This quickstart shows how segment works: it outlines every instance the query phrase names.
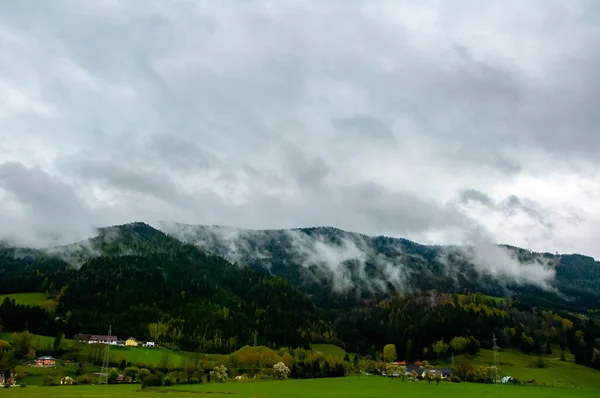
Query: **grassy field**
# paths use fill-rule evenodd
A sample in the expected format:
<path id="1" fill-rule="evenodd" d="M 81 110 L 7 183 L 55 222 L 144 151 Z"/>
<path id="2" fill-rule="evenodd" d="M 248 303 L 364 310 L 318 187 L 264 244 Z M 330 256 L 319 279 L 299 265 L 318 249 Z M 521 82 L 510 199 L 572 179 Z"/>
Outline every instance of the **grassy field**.
<path id="1" fill-rule="evenodd" d="M 129 362 L 155 366 L 163 365 L 165 362 L 165 357 L 169 367 L 183 367 L 186 362 L 193 360 L 195 353 L 180 351 L 177 352 L 158 347 L 153 348 L 139 347 L 111 346 L 110 351 L 112 362 L 118 363 L 123 359 Z M 32 343 L 33 347 L 39 350 L 53 347 L 54 338 L 52 337 L 37 335 L 32 335 Z M 0 339 L 13 343 L 13 333 L 0 333 Z M 66 348 L 70 348 L 74 341 L 67 339 L 63 343 Z M 208 355 L 210 361 L 215 360 L 218 355 Z M 89 349 L 90 346 L 83 346 Z"/>
<path id="2" fill-rule="evenodd" d="M 53 381 L 58 382 L 61 377 L 65 376 L 69 376 L 75 379 L 77 378 L 76 373 L 77 365 L 75 364 L 58 363 L 56 368 L 44 368 L 28 367 L 26 368 L 27 376 L 19 380 L 20 383 L 24 383 L 28 386 L 42 386 L 45 377 L 49 376 Z M 88 365 L 84 367 L 84 373 L 91 374 L 102 371 L 99 366 Z M 33 389 L 37 387 L 29 387 Z"/>
<path id="3" fill-rule="evenodd" d="M 48 298 L 45 293 L 16 293 L 4 295 L 0 295 L 0 303 L 2 303 L 7 296 L 12 300 L 13 298 L 17 304 L 33 306 L 38 306 L 43 308 L 49 311 L 53 312 L 56 308 L 57 303 L 53 300 Z"/>
<path id="4" fill-rule="evenodd" d="M 32 346 L 37 349 L 45 349 L 51 347 L 53 347 L 54 339 L 53 337 L 32 334 Z M 0 339 L 4 340 L 10 343 L 14 343 L 13 338 L 13 333 L 6 332 L 4 333 L 0 333 Z M 66 340 L 65 343 L 68 347 L 71 343 L 71 340 Z"/>
<path id="5" fill-rule="evenodd" d="M 343 359 L 346 353 L 344 349 L 338 346 L 331 344 L 312 344 L 311 347 L 312 350 L 320 352 L 325 356 L 331 356 L 338 357 Z"/>
<path id="6" fill-rule="evenodd" d="M 557 350 L 555 355 L 551 355 L 544 357 L 546 368 L 535 368 L 531 366 L 532 362 L 538 357 L 534 356 L 529 356 L 517 351 L 511 350 L 507 350 L 499 353 L 499 358 L 501 370 L 504 376 L 511 376 L 521 381 L 534 380 L 539 384 L 545 384 L 549 386 L 562 387 L 600 388 L 600 372 L 591 368 L 575 364 L 570 354 L 566 356 L 567 362 L 560 361 L 560 354 Z M 481 350 L 480 354 L 472 362 L 478 365 L 489 365 L 493 364 L 493 352 L 489 350 Z"/>
<path id="7" fill-rule="evenodd" d="M 537 356 L 531 355 L 526 355 L 519 351 L 515 350 L 505 350 L 499 353 L 499 359 L 501 372 L 503 376 L 511 376 L 520 381 L 535 380 L 538 385 L 542 385 L 558 387 L 581 388 L 593 388 L 600 389 L 600 372 L 591 368 L 575 364 L 571 353 L 566 353 L 566 361 L 560 361 L 560 354 L 557 350 L 555 355 L 549 355 L 543 357 L 546 364 L 545 368 L 536 368 L 531 365 L 537 358 Z M 491 366 L 493 363 L 493 351 L 489 350 L 481 350 L 476 357 L 472 359 L 473 366 Z M 441 366 L 451 367 L 451 361 L 449 359 L 439 362 Z"/>
<path id="8" fill-rule="evenodd" d="M 180 351 L 177 352 L 158 347 L 155 348 L 135 347 L 111 346 L 110 351 L 112 362 L 119 362 L 123 359 L 129 362 L 147 364 L 155 366 L 163 366 L 166 362 L 169 367 L 173 367 L 182 368 L 187 361 L 193 361 L 195 353 Z"/>
<path id="9" fill-rule="evenodd" d="M 568 394 L 569 398 L 586 398 L 597 397 L 600 391 L 596 390 L 582 390 L 562 388 L 532 387 L 462 383 L 458 384 L 445 382 L 438 385 L 421 382 L 406 382 L 373 376 L 368 377 L 351 377 L 336 379 L 295 380 L 256 382 L 230 382 L 221 384 L 183 385 L 159 389 L 147 392 L 139 392 L 139 385 L 38 387 L 4 389 L 0 392 L 3 398 L 19 397 L 24 398 L 68 398 L 83 397 L 106 398 L 110 397 L 121 398 L 148 396 L 156 396 L 164 398 L 199 396 L 234 396 L 238 398 L 302 398 L 306 397 L 333 398 L 373 398 L 395 396 L 409 396 L 413 398 L 430 398 L 433 394 L 450 397 L 471 398 L 484 396 L 488 398 L 503 398 L 508 395 L 514 398 L 542 398 L 563 397 Z"/>

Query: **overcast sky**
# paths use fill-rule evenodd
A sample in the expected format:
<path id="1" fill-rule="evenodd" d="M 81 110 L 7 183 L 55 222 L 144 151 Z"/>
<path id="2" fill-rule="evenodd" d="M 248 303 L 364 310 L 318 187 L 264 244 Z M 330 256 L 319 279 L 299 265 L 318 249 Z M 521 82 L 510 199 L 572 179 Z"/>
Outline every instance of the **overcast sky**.
<path id="1" fill-rule="evenodd" d="M 538 250 L 584 253 L 600 257 L 600 129 L 600 1 L 357 1 L 195 1 L 155 0 L 0 1 L 0 236 L 38 244 L 58 239 L 68 241 L 89 234 L 90 227 L 137 221 L 169 220 L 195 224 L 218 224 L 249 228 L 277 228 L 328 225 L 365 233 L 400 236 L 426 243 L 461 243 L 486 235 L 497 241 Z"/>

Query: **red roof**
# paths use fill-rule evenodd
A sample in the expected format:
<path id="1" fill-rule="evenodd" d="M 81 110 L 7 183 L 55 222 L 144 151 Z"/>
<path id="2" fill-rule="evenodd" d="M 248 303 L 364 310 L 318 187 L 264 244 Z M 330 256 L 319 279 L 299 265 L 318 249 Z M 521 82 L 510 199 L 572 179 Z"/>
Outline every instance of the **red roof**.
<path id="1" fill-rule="evenodd" d="M 109 341 L 115 341 L 117 340 L 117 336 L 99 335 L 83 335 L 83 334 L 78 337 L 82 340 L 90 340 Z"/>

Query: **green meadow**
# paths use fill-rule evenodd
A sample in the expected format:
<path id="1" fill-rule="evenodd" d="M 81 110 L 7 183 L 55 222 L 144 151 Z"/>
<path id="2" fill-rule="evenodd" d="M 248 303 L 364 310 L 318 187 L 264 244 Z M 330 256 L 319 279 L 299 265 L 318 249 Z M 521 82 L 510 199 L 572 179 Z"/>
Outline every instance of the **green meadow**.
<path id="1" fill-rule="evenodd" d="M 334 379 L 287 380 L 283 381 L 247 382 L 232 381 L 220 384 L 211 383 L 207 384 L 166 387 L 141 392 L 138 385 L 33 387 L 4 389 L 0 392 L 3 398 L 19 397 L 24 398 L 67 398 L 84 397 L 105 398 L 112 397 L 119 398 L 153 396 L 164 398 L 202 396 L 232 396 L 238 398 L 370 398 L 397 396 L 409 396 L 413 398 L 430 398 L 433 394 L 446 397 L 469 398 L 474 397 L 503 398 L 509 395 L 513 398 L 540 398 L 563 397 L 568 394 L 569 398 L 586 398 L 597 397 L 600 390 L 521 386 L 442 382 L 438 385 L 425 382 L 411 382 L 374 376 L 362 376 Z"/>
<path id="2" fill-rule="evenodd" d="M 560 351 L 556 350 L 556 354 L 544 356 L 545 367 L 541 368 L 532 367 L 532 364 L 538 357 L 531 355 L 527 355 L 515 350 L 507 350 L 499 353 L 499 359 L 501 371 L 504 376 L 511 376 L 521 381 L 535 380 L 538 385 L 542 385 L 558 387 L 579 388 L 592 388 L 599 389 L 600 396 L 600 371 L 588 367 L 577 365 L 569 353 L 566 356 L 567 361 L 560 361 Z M 493 364 L 493 352 L 490 350 L 482 350 L 473 360 L 474 365 L 489 365 Z"/>
<path id="3" fill-rule="evenodd" d="M 110 351 L 111 361 L 117 363 L 124 359 L 133 364 L 138 364 L 151 365 L 155 367 L 167 365 L 170 368 L 183 368 L 187 362 L 194 362 L 196 353 L 181 351 L 174 351 L 159 347 L 152 348 L 142 347 L 111 346 Z M 217 360 L 220 355 L 212 354 L 214 355 L 207 354 L 209 361 Z M 204 358 L 204 354 L 200 354 L 200 362 Z"/>
<path id="4" fill-rule="evenodd" d="M 46 309 L 48 311 L 53 312 L 56 308 L 57 302 L 50 298 L 44 293 L 34 292 L 36 293 L 16 293 L 0 295 L 0 304 L 8 297 L 12 300 L 14 299 L 16 303 L 21 305 L 36 306 Z"/>
<path id="5" fill-rule="evenodd" d="M 43 349 L 48 349 L 53 347 L 54 339 L 53 337 L 39 335 L 31 334 L 32 338 L 32 346 L 38 350 Z M 0 339 L 6 341 L 10 343 L 14 343 L 13 338 L 13 333 L 9 332 L 0 333 Z M 66 340 L 65 344 L 68 348 L 72 344 L 72 340 Z"/>
<path id="6" fill-rule="evenodd" d="M 347 352 L 342 348 L 336 345 L 330 344 L 311 344 L 311 349 L 315 351 L 319 352 L 326 357 L 329 356 L 338 357 L 343 359 Z"/>

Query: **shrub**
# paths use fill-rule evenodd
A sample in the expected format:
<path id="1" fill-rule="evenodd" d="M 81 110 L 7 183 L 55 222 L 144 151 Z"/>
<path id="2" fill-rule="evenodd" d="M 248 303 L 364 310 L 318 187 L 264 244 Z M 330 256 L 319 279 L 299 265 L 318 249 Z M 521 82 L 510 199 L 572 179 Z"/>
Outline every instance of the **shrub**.
<path id="1" fill-rule="evenodd" d="M 16 379 L 20 379 L 24 377 L 26 372 L 26 368 L 23 366 L 16 366 L 14 370 Z"/>
<path id="2" fill-rule="evenodd" d="M 141 369 L 140 369 L 137 375 L 136 379 L 143 383 L 146 378 L 150 375 L 150 371 L 147 369 L 143 368 Z"/>
<path id="3" fill-rule="evenodd" d="M 8 384 L 4 384 L 4 388 L 10 388 L 10 385 Z"/>
<path id="4" fill-rule="evenodd" d="M 460 383 L 461 381 L 460 377 L 458 376 L 452 376 L 450 379 L 451 382 L 456 383 Z"/>
<path id="5" fill-rule="evenodd" d="M 210 372 L 211 380 L 213 380 L 217 382 L 224 382 L 227 378 L 228 376 L 226 367 L 222 365 L 219 365 L 214 367 L 213 371 Z"/>
<path id="6" fill-rule="evenodd" d="M 159 375 L 156 374 L 146 377 L 142 383 L 142 388 L 153 387 L 158 387 L 162 386 L 163 382 L 163 378 Z"/>
<path id="7" fill-rule="evenodd" d="M 81 375 L 77 380 L 78 384 L 82 384 L 86 385 L 93 384 L 94 382 L 94 378 L 90 375 Z"/>
<path id="8" fill-rule="evenodd" d="M 49 375 L 45 375 L 42 380 L 42 385 L 45 386 L 56 386 L 57 384 L 55 380 Z"/>
<path id="9" fill-rule="evenodd" d="M 27 387 L 28 386 L 24 383 L 20 383 L 20 387 L 23 388 Z"/>
<path id="10" fill-rule="evenodd" d="M 287 378 L 290 372 L 290 370 L 283 362 L 279 362 L 273 366 L 274 370 L 274 377 L 278 379 L 283 379 Z"/>
<path id="11" fill-rule="evenodd" d="M 163 380 L 163 384 L 166 386 L 172 386 L 174 384 L 172 378 L 168 376 L 166 376 Z"/>
<path id="12" fill-rule="evenodd" d="M 255 380 L 268 380 L 273 378 L 274 377 L 270 374 L 266 372 L 260 372 L 254 375 L 254 377 Z"/>
<path id="13" fill-rule="evenodd" d="M 198 384 L 200 383 L 200 379 L 198 377 L 194 376 L 193 376 L 189 379 L 189 383 L 192 384 Z"/>
<path id="14" fill-rule="evenodd" d="M 543 358 L 539 357 L 535 360 L 534 360 L 531 366 L 534 368 L 545 368 L 547 365 Z"/>
<path id="15" fill-rule="evenodd" d="M 108 373 L 107 377 L 108 383 L 115 383 L 119 376 L 119 371 L 115 368 L 111 368 L 108 372 Z"/>

